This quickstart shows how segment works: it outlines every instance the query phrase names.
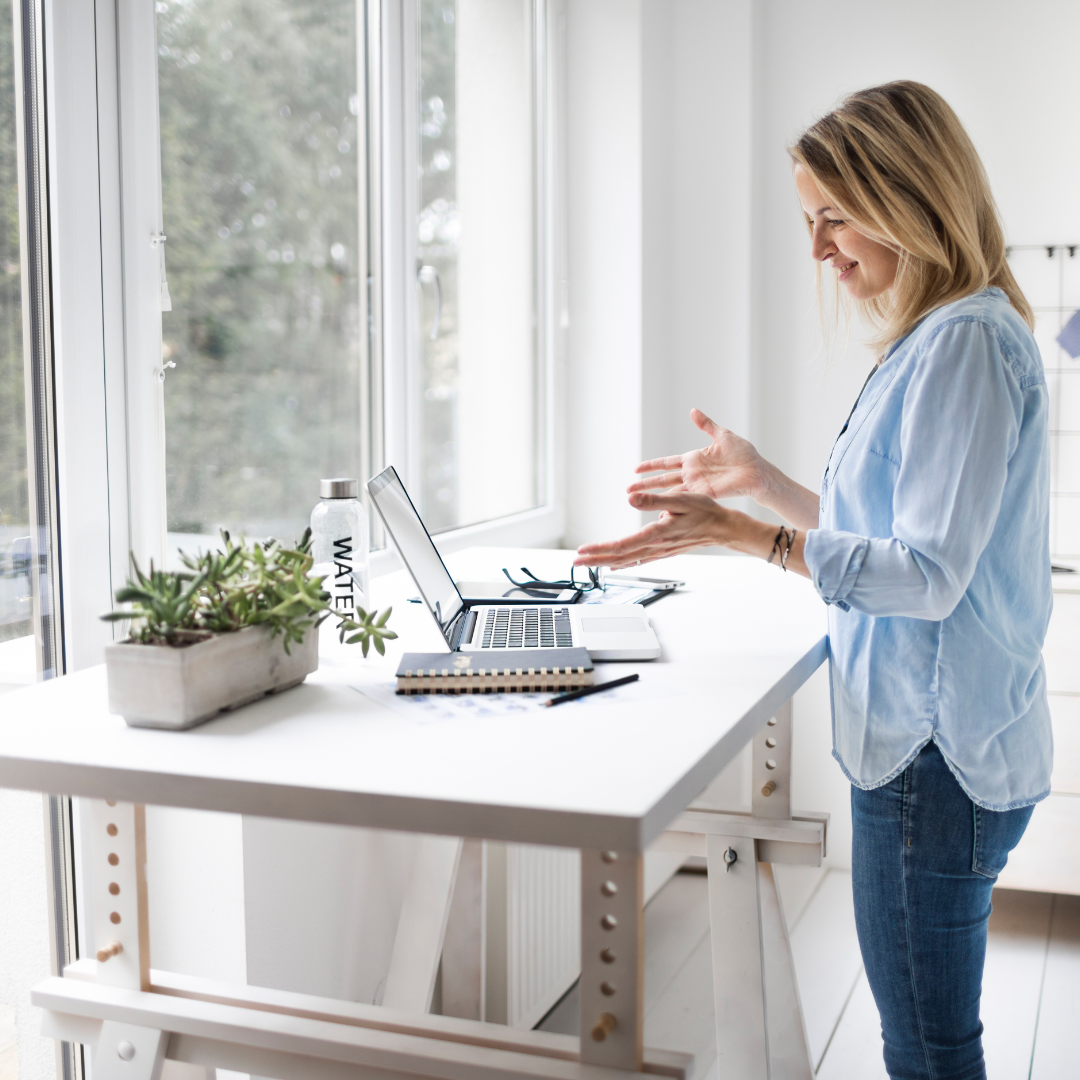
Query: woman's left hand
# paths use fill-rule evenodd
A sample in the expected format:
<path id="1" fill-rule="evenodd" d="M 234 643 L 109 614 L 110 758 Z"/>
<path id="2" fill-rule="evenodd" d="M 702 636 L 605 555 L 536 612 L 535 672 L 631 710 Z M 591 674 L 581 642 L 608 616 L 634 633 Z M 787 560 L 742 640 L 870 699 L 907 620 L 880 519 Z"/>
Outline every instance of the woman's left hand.
<path id="1" fill-rule="evenodd" d="M 671 556 L 698 547 L 726 543 L 732 519 L 746 516 L 724 508 L 706 495 L 685 492 L 658 494 L 640 492 L 632 494 L 629 501 L 637 510 L 660 511 L 659 519 L 648 524 L 638 532 L 621 540 L 583 545 L 578 551 L 574 566 L 603 566 L 619 569 Z"/>

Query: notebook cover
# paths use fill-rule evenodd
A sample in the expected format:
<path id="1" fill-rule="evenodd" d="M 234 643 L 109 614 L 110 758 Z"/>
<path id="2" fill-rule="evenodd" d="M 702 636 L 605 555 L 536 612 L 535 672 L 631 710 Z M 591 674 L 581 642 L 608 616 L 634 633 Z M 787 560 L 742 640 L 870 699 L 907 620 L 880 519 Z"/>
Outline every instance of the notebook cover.
<path id="1" fill-rule="evenodd" d="M 409 676 L 442 676 L 444 671 L 449 678 L 506 672 L 516 673 L 520 669 L 521 673 L 562 670 L 570 667 L 575 673 L 580 667 L 590 673 L 593 669 L 593 664 L 586 649 L 582 648 L 497 650 L 462 653 L 405 653 L 396 672 L 398 678 Z"/>

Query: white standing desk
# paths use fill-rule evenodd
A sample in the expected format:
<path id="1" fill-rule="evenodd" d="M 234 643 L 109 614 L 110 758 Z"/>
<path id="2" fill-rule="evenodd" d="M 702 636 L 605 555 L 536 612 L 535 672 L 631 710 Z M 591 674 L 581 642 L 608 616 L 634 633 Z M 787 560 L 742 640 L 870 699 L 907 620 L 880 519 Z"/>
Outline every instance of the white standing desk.
<path id="1" fill-rule="evenodd" d="M 87 797 L 93 854 L 87 875 L 98 919 L 97 942 L 112 939 L 121 949 L 106 961 L 81 960 L 33 990 L 49 1034 L 94 1047 L 94 1079 L 157 1080 L 163 1058 L 284 1078 L 361 1077 L 613 1077 L 645 1072 L 685 1076 L 687 1059 L 642 1048 L 642 854 L 651 845 L 708 855 L 721 1075 L 740 1078 L 811 1077 L 786 938 L 769 861 L 820 862 L 826 835 L 822 815 L 792 815 L 790 804 L 790 698 L 826 658 L 825 610 L 808 582 L 751 559 L 683 556 L 649 569 L 687 579 L 687 589 L 648 608 L 664 653 L 653 663 L 604 665 L 598 675 L 641 671 L 642 701 L 565 706 L 517 717 L 417 725 L 353 690 L 361 657 L 321 668 L 302 686 L 179 734 L 131 728 L 107 711 L 105 668 L 96 668 L 6 695 L 0 725 L 0 786 Z M 582 854 L 582 1038 L 578 1039 L 423 1013 L 208 982 L 149 969 L 143 806 L 148 803 L 289 819 L 578 848 Z M 437 901 L 438 914 L 394 945 L 406 983 L 428 936 L 437 953 L 461 847 L 432 849 L 430 881 L 445 885 L 412 898 L 420 908 Z M 750 815 L 724 813 L 693 802 L 711 780 L 752 740 L 754 744 L 754 806 Z M 433 647 L 426 611 L 402 602 L 414 589 L 400 573 L 375 582 L 378 603 L 395 602 L 396 651 L 383 662 L 389 672 L 401 650 Z M 461 576 L 481 562 L 566 575 L 569 553 L 477 550 L 450 561 Z"/>

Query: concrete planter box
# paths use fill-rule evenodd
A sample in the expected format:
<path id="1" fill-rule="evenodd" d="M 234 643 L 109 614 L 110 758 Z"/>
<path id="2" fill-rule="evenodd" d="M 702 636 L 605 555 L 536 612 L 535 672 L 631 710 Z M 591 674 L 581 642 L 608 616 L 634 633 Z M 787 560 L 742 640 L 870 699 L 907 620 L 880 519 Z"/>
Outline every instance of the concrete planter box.
<path id="1" fill-rule="evenodd" d="M 110 710 L 123 716 L 128 725 L 181 730 L 208 720 L 222 710 L 234 709 L 266 695 L 295 687 L 318 667 L 318 631 L 309 630 L 301 644 L 290 643 L 290 654 L 285 653 L 282 634 L 272 638 L 267 627 L 251 627 L 184 647 L 145 645 L 126 641 L 105 646 Z"/>

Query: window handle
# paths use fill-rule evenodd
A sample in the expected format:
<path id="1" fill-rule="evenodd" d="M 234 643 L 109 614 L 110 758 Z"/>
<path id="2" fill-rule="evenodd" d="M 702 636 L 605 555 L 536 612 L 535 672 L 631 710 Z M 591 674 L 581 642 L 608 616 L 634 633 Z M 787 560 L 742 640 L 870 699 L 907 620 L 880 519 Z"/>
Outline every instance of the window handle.
<path id="1" fill-rule="evenodd" d="M 166 235 L 162 233 L 151 233 L 150 238 L 151 247 L 155 248 L 159 251 L 160 274 L 160 310 L 164 312 L 172 311 L 172 306 L 167 282 L 164 246 L 167 239 Z M 175 367 L 175 363 L 168 365 Z M 161 376 L 164 377 L 164 371 Z"/>
<path id="2" fill-rule="evenodd" d="M 420 264 L 417 270 L 417 279 L 420 286 L 426 283 L 431 283 L 435 286 L 436 308 L 433 323 L 429 336 L 431 341 L 437 340 L 441 321 L 442 301 L 441 279 L 436 268 L 428 264 Z"/>

